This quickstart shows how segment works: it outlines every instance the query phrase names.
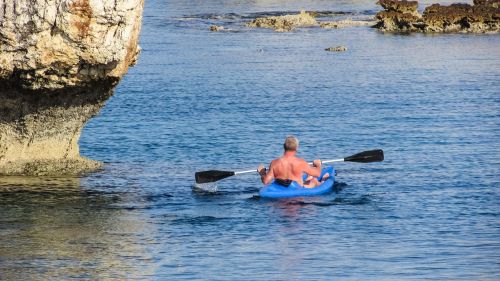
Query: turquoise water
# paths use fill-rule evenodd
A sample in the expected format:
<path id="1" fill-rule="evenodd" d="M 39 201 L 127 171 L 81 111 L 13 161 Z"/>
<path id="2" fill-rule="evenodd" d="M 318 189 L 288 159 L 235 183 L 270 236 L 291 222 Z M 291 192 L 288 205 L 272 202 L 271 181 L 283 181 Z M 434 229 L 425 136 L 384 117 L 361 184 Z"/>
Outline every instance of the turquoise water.
<path id="1" fill-rule="evenodd" d="M 302 9 L 328 11 L 324 19 L 368 18 L 380 9 L 370 1 L 196 1 L 150 1 L 146 2 L 141 40 L 142 52 L 139 63 L 128 72 L 99 116 L 88 122 L 80 141 L 82 155 L 107 162 L 103 172 L 80 178 L 50 179 L 16 178 L 2 179 L 0 197 L 0 280 L 60 279 L 185 280 L 414 280 L 418 279 L 477 280 L 496 280 L 500 278 L 499 166 L 500 96 L 500 37 L 496 35 L 408 35 L 384 34 L 368 27 L 331 30 L 308 28 L 286 33 L 244 28 L 242 23 L 262 14 L 279 14 Z M 301 141 L 300 155 L 308 160 L 339 158 L 367 149 L 383 148 L 386 161 L 372 164 L 341 163 L 334 166 L 338 171 L 335 192 L 323 197 L 273 201 L 256 198 L 260 184 L 256 174 L 228 178 L 204 189 L 193 188 L 195 171 L 210 169 L 249 170 L 280 155 L 282 141 L 287 134 L 296 134 Z M 324 52 L 325 47 L 347 45 L 345 53 Z M 224 25 L 229 32 L 208 32 L 211 24 Z"/>

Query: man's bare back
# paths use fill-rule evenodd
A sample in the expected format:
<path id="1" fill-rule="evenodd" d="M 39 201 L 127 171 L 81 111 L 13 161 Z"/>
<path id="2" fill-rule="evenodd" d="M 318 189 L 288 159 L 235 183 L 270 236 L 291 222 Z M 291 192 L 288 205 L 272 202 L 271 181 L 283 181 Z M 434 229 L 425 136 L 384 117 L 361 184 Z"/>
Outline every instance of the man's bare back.
<path id="1" fill-rule="evenodd" d="M 259 165 L 258 171 L 261 176 L 262 182 L 266 185 L 271 183 L 275 179 L 292 180 L 297 182 L 305 187 L 315 187 L 321 183 L 316 179 L 321 175 L 321 161 L 318 159 L 313 161 L 313 168 L 303 159 L 296 156 L 298 145 L 298 140 L 294 137 L 287 137 L 284 145 L 285 151 L 283 156 L 272 161 L 268 170 L 265 169 L 263 165 Z M 304 182 L 302 177 L 304 173 L 310 176 L 306 182 Z"/>

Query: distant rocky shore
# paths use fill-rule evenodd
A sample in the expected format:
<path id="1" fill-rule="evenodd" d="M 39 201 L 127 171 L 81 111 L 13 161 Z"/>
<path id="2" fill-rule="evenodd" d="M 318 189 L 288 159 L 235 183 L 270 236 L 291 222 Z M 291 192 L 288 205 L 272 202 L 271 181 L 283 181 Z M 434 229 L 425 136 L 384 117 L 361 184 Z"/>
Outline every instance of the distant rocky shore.
<path id="1" fill-rule="evenodd" d="M 300 27 L 315 27 L 319 26 L 323 28 L 342 28 L 354 26 L 367 26 L 375 24 L 375 22 L 369 21 L 350 20 L 350 19 L 338 21 L 325 21 L 321 22 L 317 21 L 315 17 L 317 13 L 303 11 L 298 14 L 294 14 L 278 16 L 262 17 L 254 19 L 246 24 L 247 27 L 256 27 L 273 29 L 278 32 L 288 32 Z"/>
<path id="2" fill-rule="evenodd" d="M 448 6 L 443 6 L 436 4 L 426 7 L 422 15 L 418 11 L 418 1 L 381 0 L 377 3 L 385 9 L 377 13 L 374 20 L 356 20 L 346 19 L 338 21 L 318 21 L 316 17 L 318 13 L 309 11 L 310 12 L 303 11 L 298 14 L 290 14 L 278 16 L 260 17 L 246 23 L 247 27 L 269 28 L 279 32 L 288 32 L 303 27 L 342 28 L 360 26 L 372 26 L 384 31 L 395 32 L 456 32 L 475 33 L 496 32 L 500 31 L 500 0 L 474 0 L 473 5 L 467 4 L 452 4 Z M 211 28 L 213 31 L 218 29 Z"/>
<path id="3" fill-rule="evenodd" d="M 418 1 L 379 0 L 379 4 L 385 9 L 375 15 L 378 22 L 375 27 L 383 31 L 400 32 L 466 32 L 475 33 L 496 32 L 500 31 L 500 0 L 474 0 L 473 5 L 465 4 L 452 4 L 448 6 L 443 6 L 436 4 L 426 7 L 421 16 L 418 11 Z"/>

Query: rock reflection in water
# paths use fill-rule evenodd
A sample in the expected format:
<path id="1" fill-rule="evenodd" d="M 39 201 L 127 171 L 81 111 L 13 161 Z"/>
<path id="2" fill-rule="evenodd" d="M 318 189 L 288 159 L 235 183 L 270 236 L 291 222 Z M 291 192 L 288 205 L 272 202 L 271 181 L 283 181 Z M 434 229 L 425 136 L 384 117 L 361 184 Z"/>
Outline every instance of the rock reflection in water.
<path id="1" fill-rule="evenodd" d="M 151 275 L 154 271 L 148 264 L 152 257 L 147 245 L 154 244 L 154 241 L 144 241 L 140 239 L 144 232 L 154 232 L 138 211 L 122 209 L 118 205 L 127 199 L 122 194 L 88 191 L 80 188 L 80 178 L 24 178 L 6 177 L 0 179 L 0 275 L 2 280 L 35 280 L 43 276 L 49 276 L 56 279 L 80 278 L 101 280 L 106 279 L 132 279 Z"/>

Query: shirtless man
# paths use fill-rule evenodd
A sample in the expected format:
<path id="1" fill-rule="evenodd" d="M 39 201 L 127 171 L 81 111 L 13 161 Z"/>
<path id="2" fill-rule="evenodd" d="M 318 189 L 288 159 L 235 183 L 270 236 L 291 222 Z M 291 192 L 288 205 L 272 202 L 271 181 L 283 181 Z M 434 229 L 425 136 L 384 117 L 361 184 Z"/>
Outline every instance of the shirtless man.
<path id="1" fill-rule="evenodd" d="M 275 179 L 280 179 L 284 181 L 290 180 L 295 181 L 307 188 L 311 188 L 320 185 L 322 181 L 326 180 L 329 176 L 329 174 L 325 174 L 320 183 L 317 179 L 321 174 L 322 169 L 321 165 L 321 161 L 317 159 L 313 161 L 313 167 L 309 166 L 307 162 L 304 159 L 296 157 L 297 150 L 299 145 L 299 142 L 297 138 L 293 136 L 289 136 L 285 139 L 284 148 L 284 154 L 283 156 L 272 161 L 268 170 L 265 169 L 264 165 L 260 165 L 257 170 L 261 177 L 262 183 L 266 185 L 270 184 Z M 303 173 L 309 175 L 305 182 L 303 180 Z"/>

